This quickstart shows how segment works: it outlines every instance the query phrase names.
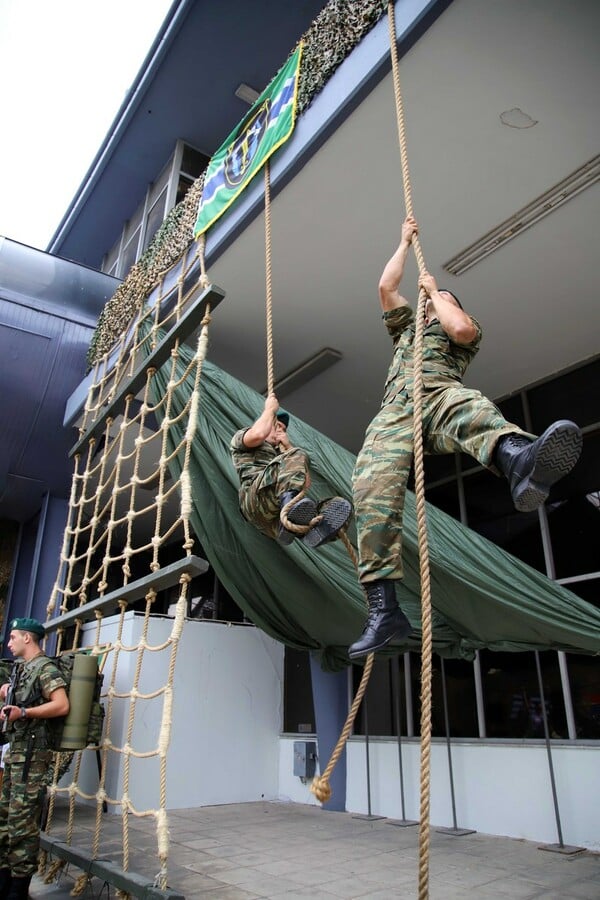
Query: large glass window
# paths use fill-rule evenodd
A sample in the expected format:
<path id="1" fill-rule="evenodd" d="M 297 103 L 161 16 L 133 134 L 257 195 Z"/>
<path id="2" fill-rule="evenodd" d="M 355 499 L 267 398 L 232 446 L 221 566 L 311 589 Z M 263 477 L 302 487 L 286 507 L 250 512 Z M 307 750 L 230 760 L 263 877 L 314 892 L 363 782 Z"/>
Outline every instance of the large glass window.
<path id="1" fill-rule="evenodd" d="M 531 412 L 533 430 L 537 435 L 553 421 L 563 418 L 574 420 L 582 427 L 597 425 L 600 419 L 600 405 L 598 401 L 600 382 L 600 358 L 527 390 L 527 395 Z"/>

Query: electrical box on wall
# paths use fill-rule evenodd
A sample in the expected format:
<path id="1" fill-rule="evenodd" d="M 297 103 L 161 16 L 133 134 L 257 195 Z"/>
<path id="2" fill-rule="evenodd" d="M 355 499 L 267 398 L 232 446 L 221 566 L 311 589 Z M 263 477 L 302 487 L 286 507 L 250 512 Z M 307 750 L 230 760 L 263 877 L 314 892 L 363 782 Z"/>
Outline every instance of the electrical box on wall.
<path id="1" fill-rule="evenodd" d="M 311 778 L 315 775 L 317 755 L 315 741 L 294 741 L 294 770 L 293 774 L 302 778 Z"/>

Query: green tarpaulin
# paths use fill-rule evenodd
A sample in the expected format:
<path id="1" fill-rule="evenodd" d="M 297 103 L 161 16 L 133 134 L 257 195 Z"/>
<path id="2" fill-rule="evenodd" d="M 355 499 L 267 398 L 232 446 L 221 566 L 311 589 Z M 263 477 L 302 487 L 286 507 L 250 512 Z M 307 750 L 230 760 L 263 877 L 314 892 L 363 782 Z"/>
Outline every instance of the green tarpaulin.
<path id="1" fill-rule="evenodd" d="M 297 540 L 285 548 L 262 535 L 241 517 L 237 500 L 238 480 L 230 458 L 229 443 L 233 432 L 252 423 L 263 409 L 264 398 L 207 361 L 202 368 L 200 412 L 191 465 L 193 504 L 192 524 L 205 555 L 220 580 L 250 620 L 268 634 L 292 647 L 321 651 L 324 668 L 335 669 L 348 663 L 346 647 L 361 634 L 366 605 L 352 562 L 341 540 L 312 551 Z M 600 653 L 600 611 L 429 504 L 427 508 L 432 591 L 434 651 L 445 656 L 471 658 L 478 647 L 499 650 L 559 649 L 571 652 Z M 288 431 L 292 444 L 305 448 L 310 455 L 312 483 L 310 494 L 318 499 L 333 495 L 351 496 L 351 475 L 355 457 L 305 423 L 292 417 Z M 414 629 L 414 635 L 395 649 L 420 649 L 419 569 L 414 496 L 408 492 L 404 520 L 404 581 L 399 587 L 399 600 Z M 192 387 L 185 384 L 176 391 L 171 417 L 182 409 Z M 165 391 L 169 375 L 166 368 L 154 379 L 157 392 Z M 190 362 L 192 351 L 182 347 L 183 363 Z M 183 420 L 178 430 L 181 438 L 187 424 Z"/>

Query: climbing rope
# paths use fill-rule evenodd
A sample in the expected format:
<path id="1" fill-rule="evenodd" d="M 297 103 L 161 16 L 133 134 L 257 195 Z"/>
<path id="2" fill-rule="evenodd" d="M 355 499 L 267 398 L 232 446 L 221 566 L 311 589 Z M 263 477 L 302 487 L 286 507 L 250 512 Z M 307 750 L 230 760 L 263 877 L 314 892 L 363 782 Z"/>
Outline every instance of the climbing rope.
<path id="1" fill-rule="evenodd" d="M 267 367 L 267 396 L 274 391 L 274 351 L 273 328 L 273 299 L 272 276 L 272 227 L 271 204 L 270 164 L 268 158 L 264 165 L 265 260 L 265 275 L 266 287 L 265 294 L 266 316 L 266 345 Z M 307 525 L 299 525 L 290 521 L 288 517 L 288 513 L 294 505 L 306 495 L 307 489 L 306 484 L 280 511 L 280 520 L 284 528 L 299 536 L 306 534 L 311 528 L 322 520 L 322 515 L 315 516 Z"/>
<path id="2" fill-rule="evenodd" d="M 421 586 L 421 621 L 422 635 L 421 658 L 421 763 L 420 787 L 419 854 L 419 900 L 426 900 L 429 893 L 430 796 L 431 714 L 432 654 L 432 622 L 431 593 L 424 482 L 422 415 L 423 384 L 422 363 L 426 293 L 421 287 L 418 298 L 413 356 L 413 399 L 415 491 Z M 388 19 L 394 91 L 401 162 L 403 188 L 407 216 L 413 216 L 412 193 L 409 172 L 404 112 L 399 73 L 394 2 L 388 2 Z M 426 270 L 418 235 L 414 235 L 412 241 L 420 275 Z"/>
<path id="3" fill-rule="evenodd" d="M 414 450 L 416 510 L 418 531 L 421 589 L 422 650 L 421 697 L 421 751 L 419 861 L 419 900 L 425 900 L 428 896 L 429 860 L 431 709 L 432 634 L 431 596 L 424 485 L 422 418 L 423 379 L 421 362 L 422 358 L 426 293 L 420 288 L 417 307 L 413 362 Z M 394 2 L 388 2 L 388 24 L 403 187 L 407 216 L 413 216 L 412 192 L 410 183 L 404 114 L 399 73 Z M 322 775 L 313 779 L 310 790 L 322 803 L 331 797 L 329 778 L 343 750 L 368 683 L 374 657 L 372 652 L 367 657 L 359 688 L 331 758 Z M 425 263 L 418 236 L 414 235 L 412 241 L 420 274 L 426 271 Z M 344 541 L 350 553 L 351 545 L 344 535 Z M 356 565 L 356 558 L 351 551 L 351 556 Z"/>

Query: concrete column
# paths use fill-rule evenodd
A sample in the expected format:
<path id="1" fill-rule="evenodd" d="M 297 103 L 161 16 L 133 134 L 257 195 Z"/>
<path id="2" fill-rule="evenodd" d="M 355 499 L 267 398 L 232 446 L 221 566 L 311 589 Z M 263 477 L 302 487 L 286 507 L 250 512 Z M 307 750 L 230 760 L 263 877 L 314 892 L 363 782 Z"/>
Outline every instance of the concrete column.
<path id="1" fill-rule="evenodd" d="M 323 671 L 316 655 L 310 654 L 313 701 L 316 723 L 319 763 L 319 772 L 323 772 L 330 758 L 344 725 L 348 711 L 348 669 L 335 673 Z M 323 808 L 336 811 L 345 811 L 346 799 L 346 751 L 344 750 L 329 780 L 332 791 L 332 797 L 327 803 L 323 804 Z"/>

